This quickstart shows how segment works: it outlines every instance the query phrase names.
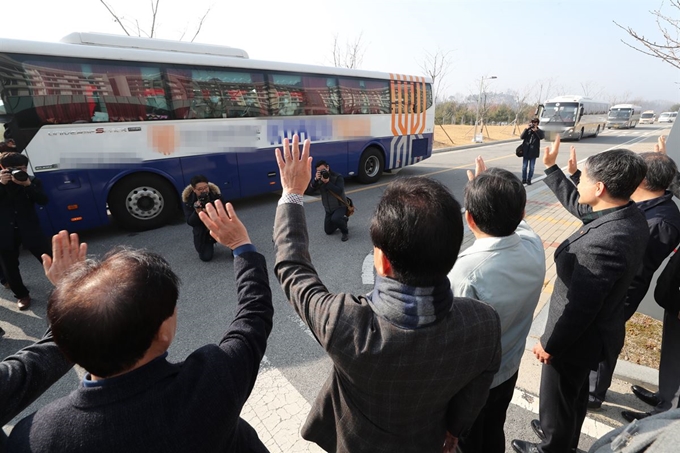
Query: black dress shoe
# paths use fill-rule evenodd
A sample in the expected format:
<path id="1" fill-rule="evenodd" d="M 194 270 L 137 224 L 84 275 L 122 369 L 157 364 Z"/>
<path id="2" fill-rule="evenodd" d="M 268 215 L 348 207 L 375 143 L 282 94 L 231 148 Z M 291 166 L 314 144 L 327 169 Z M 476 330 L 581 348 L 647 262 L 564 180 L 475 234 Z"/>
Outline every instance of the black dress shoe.
<path id="1" fill-rule="evenodd" d="M 591 395 L 589 395 L 587 406 L 587 409 L 600 409 L 602 405 L 602 401 L 595 397 Z"/>
<path id="2" fill-rule="evenodd" d="M 531 421 L 531 427 L 534 432 L 538 438 L 542 441 L 545 440 L 545 433 L 544 433 L 539 420 L 535 419 Z"/>
<path id="3" fill-rule="evenodd" d="M 628 410 L 620 412 L 622 413 L 623 418 L 629 422 L 633 422 L 633 420 L 640 420 L 648 417 L 652 414 L 648 412 L 644 412 L 626 411 Z"/>
<path id="4" fill-rule="evenodd" d="M 511 443 L 513 450 L 517 453 L 540 453 L 537 444 L 525 441 L 515 439 Z"/>
<path id="5" fill-rule="evenodd" d="M 650 405 L 655 407 L 660 403 L 660 399 L 658 397 L 655 393 L 648 390 L 641 386 L 633 385 L 631 389 L 635 396 L 644 402 Z"/>

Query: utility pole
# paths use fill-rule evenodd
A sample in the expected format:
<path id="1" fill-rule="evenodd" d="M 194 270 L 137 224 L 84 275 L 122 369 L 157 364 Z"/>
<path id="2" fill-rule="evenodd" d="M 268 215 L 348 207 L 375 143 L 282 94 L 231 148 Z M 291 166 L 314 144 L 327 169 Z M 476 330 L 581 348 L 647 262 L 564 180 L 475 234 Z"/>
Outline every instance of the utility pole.
<path id="1" fill-rule="evenodd" d="M 477 136 L 477 130 L 479 122 L 480 107 L 481 99 L 485 89 L 484 84 L 485 79 L 491 80 L 489 79 L 497 79 L 497 76 L 493 75 L 488 77 L 484 76 L 481 77 L 480 86 L 476 109 L 476 116 L 474 132 L 473 138 L 473 142 L 476 142 Z"/>

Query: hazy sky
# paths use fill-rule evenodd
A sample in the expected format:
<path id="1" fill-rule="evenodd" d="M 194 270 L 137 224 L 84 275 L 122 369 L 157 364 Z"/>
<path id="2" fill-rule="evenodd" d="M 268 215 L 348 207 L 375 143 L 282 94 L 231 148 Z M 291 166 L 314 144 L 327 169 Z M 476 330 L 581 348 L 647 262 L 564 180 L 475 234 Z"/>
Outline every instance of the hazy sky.
<path id="1" fill-rule="evenodd" d="M 238 0 L 161 0 L 157 26 L 157 37 L 177 40 L 188 25 L 187 37 L 193 36 L 194 26 L 209 6 L 213 6 L 196 41 L 244 48 L 252 59 L 330 65 L 333 37 L 337 32 L 341 43 L 354 40 L 362 33 L 365 50 L 362 69 L 418 75 L 426 52 L 450 51 L 451 66 L 446 82 L 446 93 L 474 94 L 479 90 L 481 76 L 498 76 L 490 84 L 490 91 L 525 90 L 532 84 L 551 84 L 565 94 L 583 94 L 581 83 L 587 84 L 591 92 L 606 100 L 628 94 L 641 99 L 680 101 L 680 73 L 668 64 L 630 49 L 620 40 L 634 41 L 612 21 L 628 26 L 650 38 L 662 37 L 650 11 L 656 8 L 680 20 L 680 11 L 659 0 L 374 0 Z M 0 37 L 57 42 L 62 36 L 75 31 L 123 33 L 99 0 L 3 0 Z M 138 20 L 142 28 L 150 29 L 151 0 L 107 0 L 120 16 Z"/>

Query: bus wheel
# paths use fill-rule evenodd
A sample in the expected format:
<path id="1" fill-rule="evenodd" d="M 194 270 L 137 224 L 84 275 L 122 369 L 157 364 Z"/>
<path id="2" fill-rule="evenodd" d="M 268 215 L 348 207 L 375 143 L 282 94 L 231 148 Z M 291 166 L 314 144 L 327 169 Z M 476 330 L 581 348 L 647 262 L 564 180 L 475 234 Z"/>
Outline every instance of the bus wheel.
<path id="1" fill-rule="evenodd" d="M 583 127 L 580 131 L 579 136 L 577 138 L 578 141 L 582 140 L 584 134 L 584 130 Z"/>
<path id="2" fill-rule="evenodd" d="M 598 124 L 598 126 L 595 133 L 594 137 L 597 138 L 600 132 L 600 127 Z"/>
<path id="3" fill-rule="evenodd" d="M 157 228 L 167 224 L 174 214 L 177 204 L 177 195 L 173 186 L 166 180 L 156 175 L 145 173 L 147 174 L 135 174 L 123 179 L 114 186 L 110 193 L 108 201 L 110 211 L 117 223 L 124 228 L 135 231 L 142 231 Z"/>
<path id="4" fill-rule="evenodd" d="M 358 180 L 362 183 L 366 184 L 373 183 L 379 180 L 384 170 L 384 158 L 381 151 L 373 147 L 368 147 L 363 153 L 360 160 L 358 172 Z"/>

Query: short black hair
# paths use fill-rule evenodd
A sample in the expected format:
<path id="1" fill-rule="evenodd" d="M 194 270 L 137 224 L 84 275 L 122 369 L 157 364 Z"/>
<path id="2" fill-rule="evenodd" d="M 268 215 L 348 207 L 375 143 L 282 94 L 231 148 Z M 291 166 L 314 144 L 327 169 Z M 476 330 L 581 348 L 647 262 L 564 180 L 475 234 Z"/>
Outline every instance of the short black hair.
<path id="1" fill-rule="evenodd" d="M 447 276 L 456 260 L 463 237 L 463 224 L 459 204 L 448 189 L 442 183 L 426 177 L 409 177 L 396 180 L 388 185 L 378 204 L 370 224 L 370 234 L 373 245 L 381 250 L 389 261 L 394 272 L 394 278 L 404 284 L 420 287 L 434 286 Z"/>
<path id="2" fill-rule="evenodd" d="M 330 167 L 328 163 L 324 160 L 321 160 L 316 163 L 315 168 L 317 168 L 323 165 L 326 166 Z"/>
<path id="3" fill-rule="evenodd" d="M 0 165 L 5 168 L 14 167 L 27 166 L 29 162 L 28 158 L 26 155 L 16 152 L 5 152 L 0 155 Z"/>
<path id="4" fill-rule="evenodd" d="M 647 166 L 647 173 L 641 185 L 646 189 L 654 192 L 667 190 L 675 178 L 678 172 L 677 166 L 673 159 L 668 156 L 668 155 L 656 152 L 646 152 L 640 154 Z"/>
<path id="5" fill-rule="evenodd" d="M 647 165 L 640 155 L 632 151 L 625 149 L 615 149 L 593 155 L 587 158 L 585 166 L 585 174 L 594 182 L 602 182 L 606 188 L 608 193 L 612 198 L 623 201 L 627 201 L 643 180 L 647 171 Z"/>
<path id="6" fill-rule="evenodd" d="M 477 176 L 465 186 L 464 201 L 465 207 L 472 217 L 477 226 L 482 232 L 495 237 L 502 237 L 512 235 L 523 218 L 526 205 L 526 192 L 519 178 L 509 171 L 501 168 L 490 168 Z"/>
<path id="7" fill-rule="evenodd" d="M 207 177 L 203 175 L 196 175 L 192 177 L 190 181 L 190 184 L 194 189 L 197 184 L 202 182 L 206 183 L 210 183 Z"/>
<path id="8" fill-rule="evenodd" d="M 102 261 L 87 260 L 74 266 L 57 286 L 49 297 L 47 311 L 55 342 L 68 359 L 78 364 L 97 377 L 109 377 L 131 369 L 146 353 L 164 321 L 173 315 L 179 294 L 179 279 L 160 255 L 148 251 L 123 248 L 111 251 Z"/>

